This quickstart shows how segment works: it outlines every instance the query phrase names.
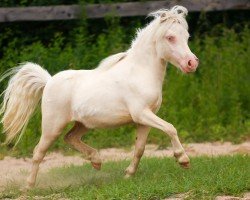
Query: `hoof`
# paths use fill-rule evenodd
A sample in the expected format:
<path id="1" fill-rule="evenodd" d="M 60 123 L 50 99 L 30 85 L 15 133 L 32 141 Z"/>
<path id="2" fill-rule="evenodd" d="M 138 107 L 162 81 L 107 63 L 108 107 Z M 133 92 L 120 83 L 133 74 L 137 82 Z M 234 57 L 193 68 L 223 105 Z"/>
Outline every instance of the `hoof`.
<path id="1" fill-rule="evenodd" d="M 91 162 L 92 165 L 94 169 L 99 170 L 101 170 L 101 163 L 97 163 Z"/>
<path id="2" fill-rule="evenodd" d="M 25 194 L 26 193 L 32 189 L 33 189 L 35 184 L 30 184 L 28 183 L 27 185 L 20 188 L 19 191 Z"/>
<path id="3" fill-rule="evenodd" d="M 179 163 L 181 167 L 185 169 L 189 169 L 190 167 L 190 162 L 182 162 L 180 163 Z"/>
<path id="4" fill-rule="evenodd" d="M 130 166 L 125 170 L 125 174 L 124 178 L 127 179 L 133 176 L 134 176 L 134 175 L 136 171 L 136 169 Z"/>
<path id="5" fill-rule="evenodd" d="M 176 160 L 180 165 L 182 167 L 186 169 L 189 169 L 190 167 L 190 160 L 186 153 L 181 151 L 179 152 L 175 152 L 174 154 L 174 158 L 175 156 Z"/>
<path id="6" fill-rule="evenodd" d="M 23 190 L 26 190 L 27 191 L 35 187 L 35 182 L 28 180 L 27 179 L 27 184 Z"/>
<path id="7" fill-rule="evenodd" d="M 135 172 L 136 171 L 131 170 L 129 167 L 125 170 L 125 174 L 124 178 L 127 179 L 128 179 L 134 176 Z"/>
<path id="8" fill-rule="evenodd" d="M 26 187 L 21 187 L 19 190 L 20 192 L 25 194 L 26 193 L 33 188 L 29 187 L 30 186 L 24 186 Z"/>
<path id="9" fill-rule="evenodd" d="M 132 177 L 133 177 L 133 175 L 127 174 L 125 174 L 124 179 L 128 179 Z"/>

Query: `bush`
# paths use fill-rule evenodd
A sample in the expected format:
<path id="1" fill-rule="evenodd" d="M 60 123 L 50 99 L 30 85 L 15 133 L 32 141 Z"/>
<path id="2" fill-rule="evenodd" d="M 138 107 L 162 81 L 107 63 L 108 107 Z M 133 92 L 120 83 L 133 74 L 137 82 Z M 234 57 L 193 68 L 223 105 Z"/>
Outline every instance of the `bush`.
<path id="1" fill-rule="evenodd" d="M 249 73 L 250 75 L 249 60 L 250 50 L 249 43 L 250 29 L 246 26 L 240 33 L 236 33 L 233 29 L 229 29 L 221 27 L 216 27 L 211 33 L 218 32 L 219 36 L 216 37 L 208 34 L 198 35 L 194 36 L 190 44 L 192 50 L 200 58 L 200 66 L 197 72 L 191 75 L 183 75 L 173 66 L 168 67 L 163 89 L 163 103 L 158 115 L 176 126 L 182 141 L 191 142 L 226 140 L 237 142 L 241 141 L 249 135 L 250 84 Z M 20 43 L 19 38 L 14 38 L 3 48 L 2 57 L 0 61 L 0 73 L 21 62 L 28 61 L 36 62 L 43 66 L 52 74 L 68 69 L 93 69 L 102 59 L 111 54 L 123 51 L 129 47 L 127 34 L 129 31 L 124 27 L 120 26 L 119 20 L 107 19 L 110 28 L 95 35 L 90 35 L 86 25 L 76 27 L 69 34 L 70 38 L 65 38 L 61 32 L 57 32 L 47 45 L 39 41 L 35 41 L 30 44 Z M 133 144 L 134 136 L 133 125 L 110 130 L 95 130 L 88 134 L 84 140 L 89 144 L 98 148 L 128 146 Z M 38 141 L 40 136 L 40 129 L 41 115 L 39 110 L 31 121 L 24 136 L 16 148 L 18 154 L 30 154 Z M 156 130 L 152 130 L 148 140 L 151 143 L 157 143 L 164 146 L 169 142 L 165 135 Z M 52 148 L 56 149 L 68 149 L 61 137 Z M 6 86 L 7 82 L 0 86 L 1 92 Z M 0 134 L 0 141 L 4 141 L 4 136 Z M 3 35 L 0 42 L 3 40 Z"/>

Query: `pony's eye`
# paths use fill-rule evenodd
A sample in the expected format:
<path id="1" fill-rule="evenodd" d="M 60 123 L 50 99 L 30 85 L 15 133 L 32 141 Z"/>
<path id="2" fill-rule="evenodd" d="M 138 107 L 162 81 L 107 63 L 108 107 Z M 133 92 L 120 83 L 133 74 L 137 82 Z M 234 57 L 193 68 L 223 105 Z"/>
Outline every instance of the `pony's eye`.
<path id="1" fill-rule="evenodd" d="M 175 42 L 176 38 L 173 36 L 166 36 L 166 39 L 170 42 L 172 43 Z"/>

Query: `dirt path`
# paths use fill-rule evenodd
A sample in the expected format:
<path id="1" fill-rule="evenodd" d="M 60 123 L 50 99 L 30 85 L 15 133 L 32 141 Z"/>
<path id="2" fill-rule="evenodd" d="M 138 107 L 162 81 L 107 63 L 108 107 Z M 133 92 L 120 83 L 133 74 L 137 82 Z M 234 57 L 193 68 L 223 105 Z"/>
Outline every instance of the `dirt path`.
<path id="1" fill-rule="evenodd" d="M 213 200 L 250 200 L 250 193 L 246 193 L 242 196 L 244 197 L 227 196 L 218 196 Z M 183 200 L 188 199 L 189 195 L 189 193 L 184 193 L 182 194 L 173 195 L 172 197 L 170 197 L 163 200 Z"/>
<path id="2" fill-rule="evenodd" d="M 216 142 L 214 143 L 196 143 L 184 145 L 185 150 L 189 156 L 199 156 L 204 155 L 211 156 L 226 155 L 230 155 L 238 153 L 245 154 L 250 154 L 250 142 L 246 142 L 241 144 L 235 145 L 229 142 L 223 143 Z M 31 165 L 31 158 L 22 158 L 18 159 L 11 157 L 6 156 L 3 160 L 0 160 L 0 190 L 13 183 L 20 185 L 26 178 Z M 71 156 L 65 156 L 60 153 L 51 153 L 46 156 L 44 160 L 40 166 L 40 172 L 45 172 L 55 167 L 60 167 L 70 165 L 81 165 L 87 162 L 79 155 Z M 100 150 L 100 154 L 104 162 L 111 161 L 118 161 L 127 159 L 131 159 L 133 155 L 133 147 L 129 150 L 117 149 L 113 148 L 106 149 Z M 159 150 L 157 145 L 147 145 L 145 150 L 144 157 L 169 157 L 173 155 L 172 149 L 168 148 L 163 150 Z"/>

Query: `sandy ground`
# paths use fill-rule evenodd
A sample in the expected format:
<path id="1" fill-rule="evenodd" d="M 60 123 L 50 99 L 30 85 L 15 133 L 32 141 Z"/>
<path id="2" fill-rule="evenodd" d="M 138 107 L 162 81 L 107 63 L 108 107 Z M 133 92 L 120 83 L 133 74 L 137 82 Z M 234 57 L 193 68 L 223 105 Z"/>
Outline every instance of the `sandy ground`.
<path id="1" fill-rule="evenodd" d="M 218 142 L 212 143 L 193 143 L 184 145 L 185 150 L 189 156 L 199 156 L 203 155 L 212 156 L 226 155 L 241 154 L 250 154 L 250 141 L 244 143 L 235 145 L 229 142 L 222 143 Z M 6 156 L 3 160 L 0 160 L 0 190 L 5 188 L 9 184 L 16 182 L 23 182 L 27 176 L 28 171 L 30 170 L 31 162 L 31 158 L 21 158 L 17 159 L 15 158 Z M 65 166 L 70 165 L 81 165 L 88 162 L 79 155 L 69 156 L 65 156 L 61 153 L 57 153 L 49 153 L 41 164 L 39 173 L 44 173 L 52 168 Z M 107 149 L 103 149 L 99 151 L 102 158 L 103 162 L 111 161 L 130 160 L 133 155 L 133 147 L 129 150 L 120 149 L 112 148 Z M 162 149 L 158 149 L 158 145 L 147 145 L 145 150 L 144 157 L 169 157 L 173 156 L 172 148 Z M 217 200 L 223 200 L 219 196 Z"/>
<path id="2" fill-rule="evenodd" d="M 250 200 L 250 193 L 245 193 L 243 196 L 243 197 L 226 196 L 218 196 L 214 199 L 217 200 Z M 163 199 L 166 200 L 183 200 L 188 199 L 189 195 L 189 193 L 186 193 L 182 194 L 178 194 L 173 196 L 169 198 Z"/>

